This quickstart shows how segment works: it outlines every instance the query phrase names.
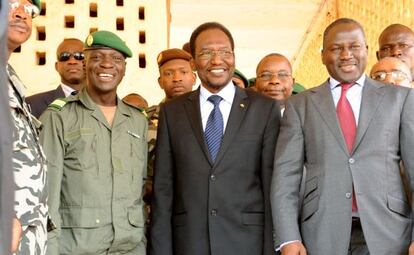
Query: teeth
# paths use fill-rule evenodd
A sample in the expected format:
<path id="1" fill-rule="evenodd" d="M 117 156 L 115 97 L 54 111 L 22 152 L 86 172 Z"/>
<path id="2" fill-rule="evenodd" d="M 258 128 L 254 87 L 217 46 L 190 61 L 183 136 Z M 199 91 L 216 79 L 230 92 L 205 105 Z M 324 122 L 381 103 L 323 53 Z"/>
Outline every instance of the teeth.
<path id="1" fill-rule="evenodd" d="M 210 70 L 210 72 L 215 73 L 219 73 L 224 72 L 224 69 L 212 69 L 214 70 Z"/>
<path id="2" fill-rule="evenodd" d="M 102 73 L 97 76 L 102 77 L 111 77 L 112 79 L 113 75 L 111 74 Z"/>

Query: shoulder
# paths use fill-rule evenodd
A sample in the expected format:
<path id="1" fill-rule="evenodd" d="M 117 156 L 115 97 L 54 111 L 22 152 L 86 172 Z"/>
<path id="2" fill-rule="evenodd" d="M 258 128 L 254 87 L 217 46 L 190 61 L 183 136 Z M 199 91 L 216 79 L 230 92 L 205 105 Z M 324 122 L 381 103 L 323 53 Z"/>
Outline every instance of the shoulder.
<path id="1" fill-rule="evenodd" d="M 132 114 L 136 114 L 144 118 L 145 119 L 149 118 L 148 117 L 146 110 L 142 108 L 138 107 L 123 100 L 121 100 L 121 104 L 123 104 L 131 113 Z"/>
<path id="2" fill-rule="evenodd" d="M 60 111 L 66 106 L 73 101 L 71 98 L 57 98 L 48 105 L 47 109 L 50 109 L 56 111 Z"/>

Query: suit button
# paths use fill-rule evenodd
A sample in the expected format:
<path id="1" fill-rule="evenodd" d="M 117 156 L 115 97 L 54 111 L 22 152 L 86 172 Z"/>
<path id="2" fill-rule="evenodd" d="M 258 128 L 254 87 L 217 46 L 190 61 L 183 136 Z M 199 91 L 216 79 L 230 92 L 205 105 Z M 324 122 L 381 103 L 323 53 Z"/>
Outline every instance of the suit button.
<path id="1" fill-rule="evenodd" d="M 355 159 L 351 158 L 350 157 L 348 161 L 350 164 L 354 164 L 355 163 Z"/>
<path id="2" fill-rule="evenodd" d="M 352 194 L 348 192 L 348 193 L 345 194 L 346 198 L 349 199 L 352 197 Z"/>
<path id="3" fill-rule="evenodd" d="M 213 173 L 210 177 L 211 180 L 214 181 L 216 180 L 216 177 Z"/>
<path id="4" fill-rule="evenodd" d="M 97 223 L 95 224 L 97 224 L 101 223 L 100 222 L 99 218 L 98 220 L 97 218 L 95 222 Z"/>
<path id="5" fill-rule="evenodd" d="M 213 216 L 217 216 L 217 210 L 216 209 L 212 209 L 210 213 L 212 217 Z"/>

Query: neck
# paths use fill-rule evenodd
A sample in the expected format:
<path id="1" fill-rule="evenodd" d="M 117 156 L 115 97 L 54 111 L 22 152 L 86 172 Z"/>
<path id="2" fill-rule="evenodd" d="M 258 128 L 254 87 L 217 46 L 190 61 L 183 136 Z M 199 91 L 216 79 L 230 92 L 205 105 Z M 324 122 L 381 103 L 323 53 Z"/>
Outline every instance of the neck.
<path id="1" fill-rule="evenodd" d="M 103 106 L 116 106 L 117 104 L 117 97 L 116 93 L 111 92 L 104 94 L 98 94 L 91 90 L 87 88 L 88 95 L 89 95 L 92 100 L 93 101 L 97 104 Z"/>

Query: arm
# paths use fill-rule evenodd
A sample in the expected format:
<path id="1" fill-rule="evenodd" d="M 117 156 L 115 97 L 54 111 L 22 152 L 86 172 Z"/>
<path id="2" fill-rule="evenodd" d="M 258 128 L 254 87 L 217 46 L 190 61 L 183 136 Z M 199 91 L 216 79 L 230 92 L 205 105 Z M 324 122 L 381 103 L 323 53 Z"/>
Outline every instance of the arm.
<path id="1" fill-rule="evenodd" d="M 56 226 L 56 229 L 48 232 L 48 241 L 47 254 L 49 255 L 54 254 L 59 255 L 59 240 L 61 221 L 59 213 L 61 184 L 63 172 L 63 163 L 64 153 L 63 134 L 62 132 L 63 128 L 62 123 L 54 110 L 48 110 L 40 117 L 43 124 L 43 128 L 40 134 L 40 141 L 43 147 L 47 160 L 48 178 L 47 182 L 48 188 L 48 197 L 49 217 Z"/>
<path id="2" fill-rule="evenodd" d="M 271 202 L 274 226 L 276 237 L 276 244 L 279 246 L 284 243 L 295 240 L 302 241 L 298 223 L 299 213 L 299 193 L 301 181 L 303 173 L 304 159 L 304 139 L 300 119 L 298 114 L 290 101 L 288 100 L 285 107 L 284 117 L 281 122 L 280 131 L 276 147 L 274 168 L 271 186 Z M 287 244 L 284 248 L 288 248 L 291 244 Z"/>
<path id="3" fill-rule="evenodd" d="M 266 128 L 263 136 L 262 153 L 262 163 L 262 169 L 261 176 L 263 188 L 265 205 L 265 220 L 264 237 L 263 254 L 274 254 L 273 235 L 273 227 L 271 211 L 270 204 L 270 186 L 273 169 L 274 153 L 277 138 L 279 130 L 280 114 L 280 110 L 277 103 L 274 102 L 271 110 L 268 116 L 266 116 L 267 122 Z"/>
<path id="4" fill-rule="evenodd" d="M 153 189 L 152 212 L 152 221 L 150 233 L 149 252 L 150 255 L 173 255 L 172 232 L 171 223 L 173 200 L 173 158 L 172 154 L 167 120 L 164 105 L 162 105 L 160 113 L 157 134 L 156 154 L 155 161 Z"/>
<path id="5" fill-rule="evenodd" d="M 407 177 L 410 185 L 410 190 L 413 196 L 414 186 L 414 158 L 412 154 L 414 150 L 414 90 L 409 90 L 408 94 L 404 103 L 401 115 L 400 134 L 400 147 L 402 160 L 405 168 Z M 411 243 L 409 253 L 410 255 L 414 254 L 414 247 Z M 414 229 L 412 229 L 412 235 L 411 240 L 414 241 Z M 412 216 L 414 211 L 414 203 L 411 203 L 412 209 Z"/>

